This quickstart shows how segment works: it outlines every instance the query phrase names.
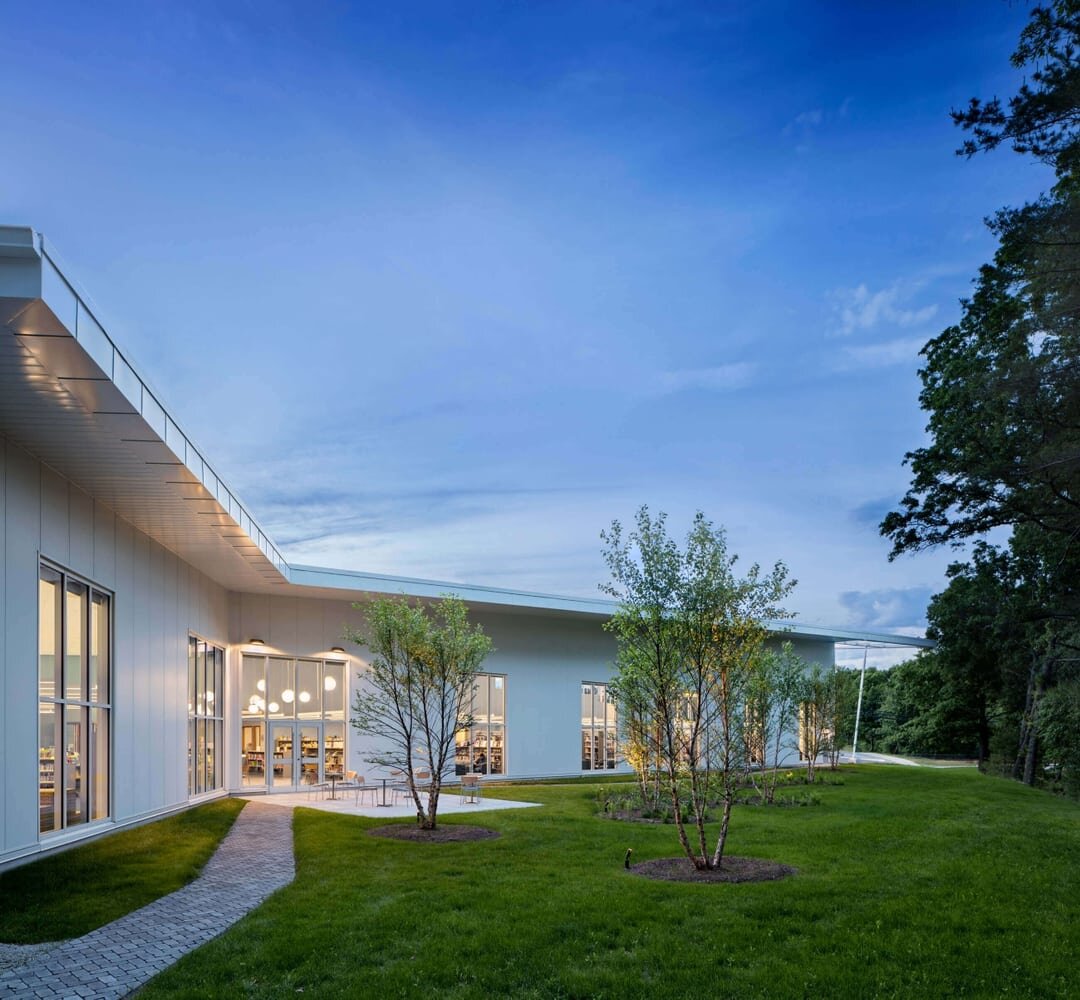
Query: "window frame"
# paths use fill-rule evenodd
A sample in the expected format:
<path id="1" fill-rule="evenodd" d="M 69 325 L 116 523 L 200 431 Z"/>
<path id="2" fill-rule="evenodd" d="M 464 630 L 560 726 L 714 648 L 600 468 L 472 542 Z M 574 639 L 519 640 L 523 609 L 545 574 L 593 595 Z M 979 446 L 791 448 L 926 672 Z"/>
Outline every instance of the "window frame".
<path id="1" fill-rule="evenodd" d="M 475 773 L 504 777 L 509 774 L 508 759 L 508 679 L 506 673 L 477 672 L 468 711 L 462 714 L 473 719 L 471 726 L 459 725 L 455 737 L 455 760 L 454 769 L 456 774 Z M 501 681 L 502 703 L 501 722 L 491 722 L 492 693 L 496 686 L 494 681 Z M 477 722 L 475 712 L 481 683 L 486 685 L 484 703 L 488 706 L 485 721 Z M 484 758 L 483 770 L 476 771 L 478 733 L 483 735 L 482 747 Z M 491 762 L 497 751 L 499 756 L 500 770 L 492 770 Z M 463 748 L 468 758 L 468 764 L 460 763 Z"/>
<path id="2" fill-rule="evenodd" d="M 188 798 L 193 798 L 222 790 L 225 786 L 224 759 L 225 715 L 226 647 L 190 630 L 188 634 L 187 681 L 188 703 L 187 726 L 188 766 Z M 214 712 L 208 710 L 209 700 L 205 697 L 210 691 L 207 681 L 207 664 L 210 652 L 214 652 L 213 683 Z M 199 655 L 199 646 L 204 647 L 201 661 Z M 208 732 L 212 737 L 212 744 L 207 738 Z M 220 656 L 220 671 L 216 664 Z"/>
<path id="3" fill-rule="evenodd" d="M 38 838 L 43 841 L 61 837 L 83 828 L 112 822 L 115 801 L 113 771 L 114 751 L 113 715 L 115 620 L 115 592 L 39 554 L 38 559 L 36 616 L 37 630 L 37 690 L 38 722 L 34 732 L 38 747 Z M 53 636 L 52 695 L 43 694 L 42 649 L 43 607 L 41 586 L 49 574 L 59 599 L 54 607 Z M 68 697 L 69 616 L 71 583 L 81 589 L 79 668 L 79 697 Z M 47 790 L 41 727 L 43 706 L 49 706 L 52 719 L 52 787 Z M 80 730 L 75 751 L 78 762 L 74 764 L 67 749 L 67 729 L 73 713 Z M 73 821 L 70 816 L 68 783 L 72 771 L 76 775 L 79 818 Z M 43 828 L 42 796 L 48 791 L 52 796 L 52 826 Z M 102 603 L 108 605 L 104 617 L 94 608 Z M 98 640 L 99 627 L 106 633 L 103 643 Z M 104 740 L 97 733 L 103 724 L 105 731 Z M 90 661 L 96 657 L 93 672 Z"/>
<path id="4" fill-rule="evenodd" d="M 581 751 L 582 774 L 618 770 L 623 760 L 619 741 L 617 708 L 609 697 L 610 681 L 600 681 L 582 680 L 579 689 L 579 710 L 581 706 L 581 699 L 586 696 L 585 688 L 591 688 L 589 693 L 591 710 L 588 723 L 583 712 L 578 711 L 580 716 L 579 733 L 579 747 Z M 602 767 L 594 767 L 596 742 L 598 734 L 602 745 Z M 596 710 L 597 689 L 602 689 L 603 699 L 603 714 L 598 716 Z M 590 738 L 588 743 L 591 753 L 586 764 L 585 749 L 587 732 Z M 614 754 L 608 753 L 613 741 Z M 607 722 L 610 711 L 611 721 Z"/>

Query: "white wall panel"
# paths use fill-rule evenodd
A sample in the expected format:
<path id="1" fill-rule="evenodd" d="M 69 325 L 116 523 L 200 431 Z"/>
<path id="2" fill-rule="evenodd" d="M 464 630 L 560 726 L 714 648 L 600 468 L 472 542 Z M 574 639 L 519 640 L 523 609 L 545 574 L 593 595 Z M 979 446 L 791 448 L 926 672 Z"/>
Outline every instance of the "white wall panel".
<path id="1" fill-rule="evenodd" d="M 39 470 L 41 489 L 40 516 L 40 545 L 43 554 L 67 568 L 73 568 L 70 564 L 69 536 L 68 485 L 65 480 L 46 466 L 40 465 Z"/>
<path id="2" fill-rule="evenodd" d="M 3 697 L 5 704 L 5 722 L 0 745 L 5 780 L 4 837 L 0 852 L 25 848 L 36 842 L 38 821 L 37 652 L 37 619 L 38 551 L 41 521 L 40 475 L 38 465 L 24 452 L 8 443 L 6 447 L 4 523 L 5 544 L 4 573 L 5 628 L 3 634 Z"/>
<path id="3" fill-rule="evenodd" d="M 116 571 L 116 552 L 115 529 L 116 516 L 110 509 L 99 503 L 94 503 L 94 524 L 93 528 L 94 552 L 92 579 L 107 589 L 115 589 Z"/>
<path id="4" fill-rule="evenodd" d="M 37 831 L 37 586 L 39 554 L 113 592 L 112 737 L 112 818 L 120 824 L 183 805 L 187 800 L 187 637 L 190 630 L 224 645 L 229 632 L 226 591 L 22 451 L 0 437 L 0 554 L 4 558 L 0 585 L 0 793 L 0 864 L 49 845 L 48 837 L 40 844 Z"/>
<path id="5" fill-rule="evenodd" d="M 69 547 L 68 564 L 82 575 L 92 574 L 94 567 L 94 501 L 84 492 L 66 483 L 67 491 L 67 501 L 69 521 L 68 530 L 68 541 Z M 100 582 L 94 577 L 95 582 Z"/>

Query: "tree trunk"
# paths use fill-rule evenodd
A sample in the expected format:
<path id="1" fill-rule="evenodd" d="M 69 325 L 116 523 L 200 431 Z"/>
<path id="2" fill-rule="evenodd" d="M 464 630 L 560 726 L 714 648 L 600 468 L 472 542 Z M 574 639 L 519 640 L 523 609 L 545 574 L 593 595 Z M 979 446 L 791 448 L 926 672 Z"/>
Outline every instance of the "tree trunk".
<path id="1" fill-rule="evenodd" d="M 1027 784 L 1033 784 L 1033 759 L 1034 725 L 1037 692 L 1038 660 L 1033 655 L 1026 692 L 1024 709 L 1021 719 L 1017 755 L 1012 768 L 1012 777 Z M 1029 766 L 1032 772 L 1030 782 L 1028 778 Z"/>
<path id="2" fill-rule="evenodd" d="M 990 731 L 985 692 L 979 697 L 978 716 L 978 765 L 981 771 L 989 760 L 990 750 Z"/>
<path id="3" fill-rule="evenodd" d="M 733 794 L 729 788 L 725 788 L 721 826 L 715 851 L 711 860 L 711 868 L 718 869 L 721 865 L 724 850 L 728 833 L 731 810 L 733 802 Z"/>

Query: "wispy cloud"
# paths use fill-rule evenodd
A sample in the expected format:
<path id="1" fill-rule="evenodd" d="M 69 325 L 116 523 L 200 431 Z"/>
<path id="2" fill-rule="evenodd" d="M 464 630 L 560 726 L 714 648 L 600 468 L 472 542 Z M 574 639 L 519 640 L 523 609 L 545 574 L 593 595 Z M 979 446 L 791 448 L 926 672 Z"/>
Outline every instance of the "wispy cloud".
<path id="1" fill-rule="evenodd" d="M 876 369 L 914 362 L 925 342 L 925 338 L 917 337 L 892 340 L 883 343 L 844 347 L 837 358 L 836 367 L 841 371 Z"/>
<path id="2" fill-rule="evenodd" d="M 893 326 L 908 328 L 927 322 L 937 314 L 938 306 L 934 304 L 918 307 L 909 307 L 904 304 L 915 295 L 919 286 L 897 281 L 885 288 L 873 292 L 865 283 L 852 288 L 834 290 L 829 296 L 832 301 L 836 321 L 835 332 L 844 337 L 860 331 L 870 331 L 883 326 Z"/>
<path id="3" fill-rule="evenodd" d="M 846 609 L 851 626 L 857 628 L 894 630 L 903 635 L 921 635 L 926 621 L 926 610 L 933 591 L 928 587 L 915 587 L 843 592 L 840 596 L 840 603 Z"/>
<path id="4" fill-rule="evenodd" d="M 743 388 L 752 381 L 757 370 L 757 365 L 750 362 L 735 362 L 707 368 L 674 370 L 661 373 L 658 386 L 662 393 L 671 393 L 689 389 L 700 389 L 723 392 Z"/>

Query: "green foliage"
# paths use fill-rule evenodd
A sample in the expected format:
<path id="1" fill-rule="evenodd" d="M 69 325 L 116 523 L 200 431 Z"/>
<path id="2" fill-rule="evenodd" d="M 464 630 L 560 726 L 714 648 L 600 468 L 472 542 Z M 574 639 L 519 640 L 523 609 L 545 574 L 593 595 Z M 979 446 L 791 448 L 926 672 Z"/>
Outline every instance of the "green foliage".
<path id="1" fill-rule="evenodd" d="M 1069 698 L 1053 694 L 1057 686 L 1075 681 L 1080 640 L 1080 368 L 1080 2 L 1061 0 L 1033 10 L 1012 62 L 1029 75 L 1009 102 L 975 100 L 952 117 L 970 136 L 960 151 L 967 156 L 1005 143 L 1054 167 L 1058 183 L 1035 202 L 998 212 L 988 224 L 999 243 L 992 262 L 981 268 L 972 298 L 962 303 L 962 319 L 925 345 L 920 402 L 928 414 L 929 443 L 907 454 L 913 479 L 898 509 L 885 517 L 880 530 L 894 542 L 891 557 L 937 545 L 974 543 L 969 562 L 951 566 L 949 587 L 935 598 L 930 609 L 931 635 L 939 641 L 939 660 L 910 669 L 906 686 L 895 686 L 893 711 L 900 717 L 893 738 L 897 747 L 946 745 L 973 735 L 980 761 L 1013 757 L 1007 772 L 1029 784 L 1038 783 L 1046 765 L 1070 758 L 1080 735 L 1044 715 L 1064 712 Z M 988 545 L 985 535 L 995 528 L 1009 528 L 1007 545 Z M 1052 742 L 1054 762 L 1046 758 Z"/>
<path id="2" fill-rule="evenodd" d="M 730 852 L 792 864 L 799 874 L 779 882 L 729 886 L 649 882 L 622 868 L 627 847 L 634 863 L 675 854 L 669 825 L 612 823 L 595 816 L 594 785 L 489 788 L 484 794 L 541 803 L 542 807 L 443 818 L 497 829 L 501 839 L 433 846 L 372 838 L 366 830 L 386 820 L 355 818 L 302 809 L 294 815 L 297 879 L 232 928 L 150 983 L 141 997 L 447 997 L 616 998 L 755 997 L 984 997 L 1065 998 L 1076 994 L 1080 885 L 1080 810 L 1076 805 L 968 771 L 861 767 L 844 769 L 845 785 L 794 788 L 820 797 L 816 808 L 742 808 L 731 834 Z"/>
<path id="3" fill-rule="evenodd" d="M 130 830 L 122 831 L 0 874 L 0 941 L 25 944 L 59 940 L 80 936 L 178 889 L 196 878 L 232 825 L 246 802 L 236 799 L 223 799 L 196 807 L 178 815 Z"/>
<path id="4" fill-rule="evenodd" d="M 784 743 L 793 728 L 803 691 L 803 680 L 807 671 L 806 661 L 794 653 L 791 642 L 784 642 L 779 650 L 764 650 L 756 660 L 747 687 L 745 714 L 747 725 L 747 747 L 751 764 L 758 765 L 750 769 L 749 776 L 763 803 L 770 804 L 774 799 L 781 772 L 766 765 L 781 760 Z"/>
<path id="5" fill-rule="evenodd" d="M 736 557 L 728 553 L 725 533 L 697 512 L 682 550 L 668 535 L 664 513 L 652 517 L 644 505 L 636 514 L 634 530 L 626 536 L 618 520 L 602 536 L 612 581 L 601 588 L 620 603 L 606 627 L 618 640 L 617 675 L 611 689 L 623 719 L 624 744 L 632 751 L 627 758 L 639 769 L 642 797 L 649 795 L 650 777 L 658 784 L 662 776 L 682 848 L 699 868 L 716 867 L 722 859 L 734 791 L 747 765 L 746 708 L 749 685 L 760 662 L 767 633 L 766 621 L 786 616 L 779 604 L 794 586 L 781 562 L 765 573 L 756 563 L 741 577 L 735 571 Z M 724 802 L 724 819 L 713 850 L 707 843 L 705 829 L 707 804 L 717 783 Z M 693 815 L 693 844 L 684 816 Z"/>
<path id="6" fill-rule="evenodd" d="M 417 811 L 417 824 L 426 829 L 435 829 L 441 782 L 453 767 L 456 730 L 471 723 L 469 712 L 477 671 L 493 646 L 479 625 L 469 624 L 466 603 L 453 595 L 444 595 L 433 607 L 404 598 L 376 600 L 367 605 L 355 605 L 366 612 L 367 630 L 345 629 L 346 638 L 371 649 L 370 669 L 360 675 L 361 684 L 355 696 L 350 723 L 361 733 L 379 741 L 366 759 L 372 764 L 399 769 L 405 774 Z M 418 758 L 430 775 L 425 805 L 421 798 L 414 763 Z"/>
<path id="7" fill-rule="evenodd" d="M 1073 0 L 1057 0 L 1046 7 L 1035 7 L 1011 61 L 1016 69 L 1028 69 L 1030 75 L 1004 108 L 998 97 L 985 102 L 972 98 L 967 109 L 952 112 L 953 121 L 973 135 L 957 152 L 969 157 L 980 151 L 994 149 L 1004 141 L 1018 153 L 1029 154 L 1054 167 L 1058 177 L 1065 181 L 1075 176 L 1080 166 L 1080 70 L 1077 64 L 1077 53 L 1080 49 L 1080 5 Z"/>

